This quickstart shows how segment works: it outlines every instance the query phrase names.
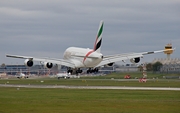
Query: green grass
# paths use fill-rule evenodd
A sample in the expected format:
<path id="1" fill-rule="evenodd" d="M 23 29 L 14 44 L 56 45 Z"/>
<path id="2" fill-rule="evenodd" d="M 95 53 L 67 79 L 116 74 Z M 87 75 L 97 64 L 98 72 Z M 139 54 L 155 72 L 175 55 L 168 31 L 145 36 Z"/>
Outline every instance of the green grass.
<path id="1" fill-rule="evenodd" d="M 23 88 L 10 88 L 0 87 L 0 113 L 62 113 L 178 113 L 180 110 L 180 91 L 159 91 L 137 90 L 111 90 L 89 89 L 55 89 Z M 133 79 L 124 81 L 122 79 L 126 73 L 114 73 L 106 76 L 88 77 L 82 77 L 79 79 L 57 80 L 57 78 L 49 78 L 27 79 L 1 79 L 0 84 L 17 84 L 40 85 L 66 85 L 73 86 L 71 85 L 80 86 L 126 86 L 149 87 L 176 87 L 180 88 L 180 79 L 162 79 L 164 75 L 158 74 L 149 74 L 148 76 L 150 79 L 145 83 L 139 83 L 138 80 Z M 133 77 L 140 77 L 143 76 L 139 73 L 129 73 Z M 178 75 L 167 75 L 170 76 L 180 76 Z M 151 79 L 159 77 L 159 79 Z M 113 80 L 110 78 L 114 78 Z"/>
<path id="2" fill-rule="evenodd" d="M 80 80 L 75 80 L 71 79 L 67 80 L 55 80 L 57 79 L 49 80 L 43 80 L 43 79 L 41 80 L 6 80 L 0 81 L 0 84 L 17 84 L 34 85 L 60 85 L 77 86 L 124 86 L 145 87 L 179 87 L 180 89 L 180 80 L 150 80 L 145 83 L 140 83 L 137 81 L 124 81 L 108 80 L 93 80 L 89 79 L 85 80 L 86 79 Z M 42 80 L 45 82 L 41 83 Z"/>
<path id="3" fill-rule="evenodd" d="M 142 78 L 143 77 L 142 72 L 125 72 L 121 73 L 112 73 L 105 76 L 96 76 L 92 77 L 94 76 L 85 77 L 83 78 L 89 79 L 87 78 L 93 79 L 91 78 L 96 79 L 112 79 L 110 78 L 119 79 L 123 79 L 125 75 L 130 75 L 132 79 L 137 78 Z M 180 76 L 180 73 L 173 74 L 175 73 L 170 74 L 166 73 L 159 73 L 147 72 L 147 78 L 150 79 L 156 78 L 163 79 L 163 76 Z"/>
<path id="4" fill-rule="evenodd" d="M 60 85 L 77 86 L 120 86 L 143 87 L 175 87 L 180 88 L 180 80 L 178 79 L 150 79 L 145 83 L 140 83 L 139 84 L 138 79 L 130 79 L 132 80 L 127 79 L 124 81 L 121 79 L 90 79 L 88 76 L 87 78 L 75 79 L 71 79 L 65 80 L 63 79 L 59 80 L 56 78 L 48 78 L 30 79 L 24 79 L 18 80 L 20 79 L 14 79 L 0 80 L 0 84 L 16 84 L 33 85 Z M 44 82 L 41 82 L 42 81 Z"/>
<path id="5" fill-rule="evenodd" d="M 47 89 L 25 88 L 20 88 L 18 91 L 17 88 L 4 88 L 0 87 L 0 113 L 57 113 L 178 113 L 180 110 L 180 91 L 143 91 L 135 90 L 137 91 L 131 90 L 111 90 L 75 89 Z"/>

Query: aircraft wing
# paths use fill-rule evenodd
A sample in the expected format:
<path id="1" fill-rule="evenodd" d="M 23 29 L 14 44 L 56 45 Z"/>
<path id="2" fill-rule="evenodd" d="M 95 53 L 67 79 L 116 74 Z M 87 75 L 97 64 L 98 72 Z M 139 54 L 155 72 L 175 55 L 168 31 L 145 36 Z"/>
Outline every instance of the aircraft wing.
<path id="1" fill-rule="evenodd" d="M 103 61 L 102 59 L 101 63 L 96 66 L 97 67 L 112 63 L 120 61 L 123 61 L 129 59 L 129 60 L 135 58 L 139 58 L 137 57 L 141 58 L 145 55 L 151 54 L 158 53 L 162 52 L 175 50 L 175 48 L 173 49 L 164 50 L 154 51 L 147 52 L 135 53 L 131 53 L 119 54 L 108 56 L 104 56 Z"/>
<path id="2" fill-rule="evenodd" d="M 46 62 L 48 62 L 56 64 L 63 65 L 68 67 L 75 68 L 75 67 L 74 63 L 68 60 L 62 59 L 58 59 L 50 58 L 46 57 L 48 58 L 39 58 L 27 56 L 12 55 L 8 55 L 7 53 L 6 57 L 19 58 L 23 59 L 27 59 L 35 61 Z"/>

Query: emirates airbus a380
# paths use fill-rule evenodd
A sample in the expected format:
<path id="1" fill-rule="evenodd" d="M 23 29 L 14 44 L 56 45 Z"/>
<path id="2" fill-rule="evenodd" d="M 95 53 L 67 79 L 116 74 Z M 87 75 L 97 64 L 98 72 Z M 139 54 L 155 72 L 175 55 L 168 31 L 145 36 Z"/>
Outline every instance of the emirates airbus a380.
<path id="1" fill-rule="evenodd" d="M 65 50 L 63 59 L 47 58 L 41 58 L 28 56 L 12 55 L 8 55 L 7 53 L 6 57 L 18 58 L 25 59 L 24 64 L 29 67 L 32 67 L 34 63 L 34 61 L 38 61 L 43 62 L 44 66 L 49 69 L 53 67 L 53 65 L 57 64 L 58 65 L 63 65 L 68 67 L 67 72 L 70 73 L 75 73 L 77 74 L 82 72 L 81 68 L 88 68 L 87 73 L 96 72 L 98 71 L 98 67 L 106 65 L 112 66 L 115 62 L 120 61 L 129 60 L 133 63 L 138 63 L 140 60 L 144 55 L 156 53 L 168 51 L 173 51 L 174 49 L 165 50 L 153 51 L 149 52 L 131 53 L 118 54 L 114 55 L 104 56 L 103 55 L 101 52 L 102 35 L 104 22 L 102 21 L 100 21 L 99 29 L 98 30 L 96 39 L 94 44 L 94 48 L 93 49 L 74 47 L 70 47 Z"/>

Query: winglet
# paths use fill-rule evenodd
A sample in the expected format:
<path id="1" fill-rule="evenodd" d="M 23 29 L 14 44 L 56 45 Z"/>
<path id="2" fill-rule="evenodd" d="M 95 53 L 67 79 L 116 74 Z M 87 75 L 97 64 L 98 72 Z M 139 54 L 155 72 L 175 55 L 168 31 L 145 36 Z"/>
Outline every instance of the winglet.
<path id="1" fill-rule="evenodd" d="M 100 22 L 99 28 L 97 34 L 96 40 L 94 46 L 94 51 L 96 51 L 100 53 L 101 47 L 102 37 L 103 25 L 104 23 L 102 19 Z"/>

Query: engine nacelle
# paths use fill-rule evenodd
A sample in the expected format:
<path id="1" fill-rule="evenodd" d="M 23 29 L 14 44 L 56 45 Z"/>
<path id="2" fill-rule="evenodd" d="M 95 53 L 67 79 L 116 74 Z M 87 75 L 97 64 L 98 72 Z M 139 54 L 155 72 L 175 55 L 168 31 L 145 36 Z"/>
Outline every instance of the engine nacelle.
<path id="1" fill-rule="evenodd" d="M 109 66 L 113 66 L 114 63 L 108 63 L 110 64 L 106 64 Z"/>
<path id="2" fill-rule="evenodd" d="M 32 67 L 33 65 L 33 60 L 26 59 L 24 62 L 25 65 L 29 67 Z"/>
<path id="3" fill-rule="evenodd" d="M 130 62 L 133 63 L 139 63 L 140 61 L 140 57 L 136 57 L 138 58 L 134 58 L 130 59 Z"/>
<path id="4" fill-rule="evenodd" d="M 110 67 L 113 66 L 114 62 L 112 63 L 110 63 L 105 65 L 106 67 Z"/>
<path id="5" fill-rule="evenodd" d="M 53 67 L 53 64 L 48 62 L 44 62 L 44 66 L 45 68 L 49 68 L 49 69 Z"/>

